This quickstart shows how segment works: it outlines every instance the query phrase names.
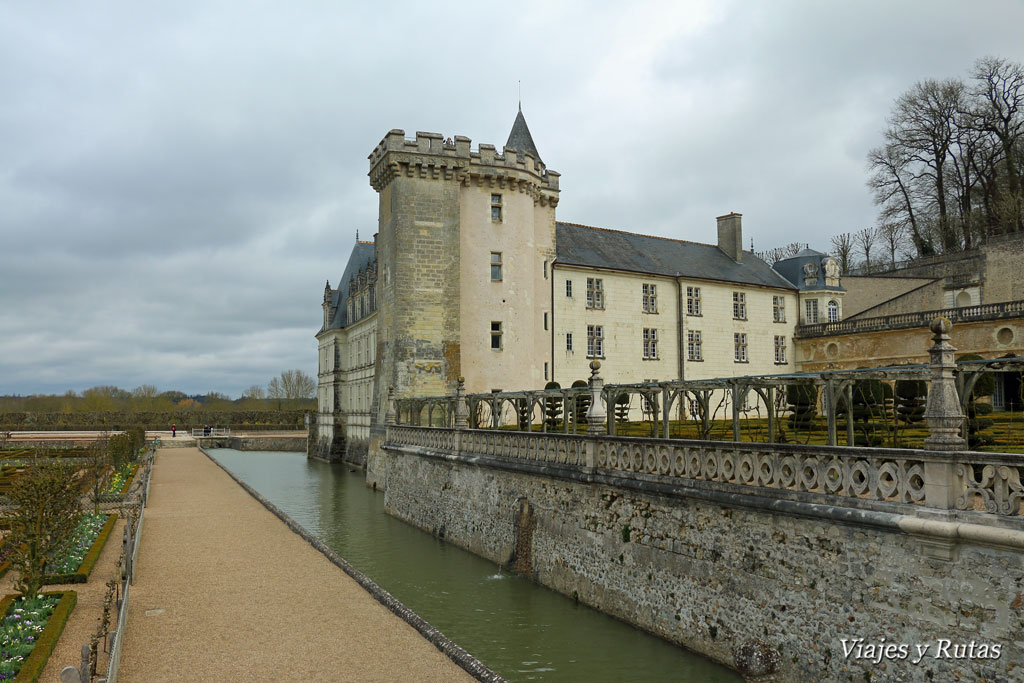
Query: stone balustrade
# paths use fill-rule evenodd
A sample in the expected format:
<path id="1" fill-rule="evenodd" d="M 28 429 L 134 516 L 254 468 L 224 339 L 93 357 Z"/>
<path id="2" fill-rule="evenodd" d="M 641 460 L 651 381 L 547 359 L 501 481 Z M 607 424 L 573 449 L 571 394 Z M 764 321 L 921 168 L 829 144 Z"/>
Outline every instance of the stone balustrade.
<path id="1" fill-rule="evenodd" d="M 863 501 L 911 504 L 940 509 L 970 510 L 1008 516 L 1024 515 L 1024 458 L 1006 454 L 900 449 L 839 447 L 677 440 L 420 427 L 389 425 L 386 448 L 409 447 L 456 456 L 483 457 L 522 463 L 548 464 L 592 474 L 603 473 L 675 484 L 712 482 L 727 491 L 763 496 L 777 496 L 782 493 L 808 494 L 813 501 L 831 505 L 848 505 Z"/>
<path id="2" fill-rule="evenodd" d="M 469 429 L 464 379 L 459 378 L 456 396 L 443 398 L 445 411 L 456 416 L 454 428 L 399 424 L 393 392 L 389 391 L 386 448 L 404 447 L 453 456 L 479 457 L 556 466 L 583 477 L 599 473 L 628 478 L 656 478 L 659 483 L 674 485 L 709 485 L 750 495 L 771 496 L 795 495 L 833 506 L 840 497 L 845 505 L 857 507 L 891 504 L 918 505 L 941 510 L 965 510 L 1020 517 L 1024 503 L 1024 456 L 966 451 L 962 434 L 965 417 L 960 394 L 969 394 L 971 384 L 957 390 L 955 348 L 949 343 L 952 324 L 947 318 L 936 318 L 929 326 L 934 335 L 927 372 L 930 379 L 924 417 L 929 430 L 924 449 L 907 449 L 836 446 L 834 416 L 829 418 L 830 444 L 826 446 L 739 441 L 735 420 L 734 442 L 670 439 L 667 430 L 662 438 L 619 437 L 605 432 L 607 417 L 603 405 L 607 400 L 597 361 L 591 363 L 592 374 L 587 387 L 576 390 L 572 400 L 588 399 L 586 434 Z M 830 395 L 835 395 L 835 378 L 819 379 Z M 531 410 L 539 400 L 533 391 L 524 396 Z M 420 415 L 419 406 L 413 398 L 407 412 L 412 416 Z M 738 391 L 740 379 L 722 380 Z M 668 385 L 651 389 L 667 395 Z"/>
<path id="3" fill-rule="evenodd" d="M 796 335 L 800 338 L 807 338 L 899 329 L 906 329 L 927 326 L 932 319 L 940 316 L 948 319 L 953 323 L 962 322 L 985 321 L 1024 317 L 1024 300 L 955 308 L 862 318 L 856 318 L 830 323 L 821 323 L 797 326 Z"/>

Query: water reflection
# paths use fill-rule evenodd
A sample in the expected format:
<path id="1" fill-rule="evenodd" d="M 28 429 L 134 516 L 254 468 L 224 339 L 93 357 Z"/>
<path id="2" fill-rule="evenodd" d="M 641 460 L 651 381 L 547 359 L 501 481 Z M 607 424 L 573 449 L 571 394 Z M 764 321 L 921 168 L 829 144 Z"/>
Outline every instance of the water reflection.
<path id="1" fill-rule="evenodd" d="M 383 513 L 383 495 L 365 487 L 362 473 L 343 466 L 307 460 L 303 454 L 276 452 L 243 452 L 219 448 L 210 454 L 356 567 L 468 651 L 511 681 L 707 681 L 712 683 L 741 680 L 736 674 L 516 575 Z"/>

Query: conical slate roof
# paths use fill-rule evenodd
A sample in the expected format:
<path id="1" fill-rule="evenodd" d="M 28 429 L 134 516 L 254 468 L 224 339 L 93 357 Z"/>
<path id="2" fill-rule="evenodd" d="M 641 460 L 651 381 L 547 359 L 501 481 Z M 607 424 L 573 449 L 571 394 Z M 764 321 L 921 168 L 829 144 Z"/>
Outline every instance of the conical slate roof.
<path id="1" fill-rule="evenodd" d="M 540 160 L 541 158 L 532 137 L 520 107 L 507 141 L 504 147 L 518 150 L 533 155 L 535 159 Z"/>

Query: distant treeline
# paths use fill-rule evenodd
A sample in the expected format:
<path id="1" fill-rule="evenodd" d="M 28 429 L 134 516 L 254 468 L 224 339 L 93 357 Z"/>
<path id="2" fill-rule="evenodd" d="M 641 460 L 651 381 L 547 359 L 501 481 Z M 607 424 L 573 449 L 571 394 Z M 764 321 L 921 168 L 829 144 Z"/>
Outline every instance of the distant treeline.
<path id="1" fill-rule="evenodd" d="M 247 396 L 234 400 L 223 394 L 212 392 L 202 395 L 190 395 L 177 391 L 157 392 L 155 388 L 145 385 L 130 392 L 113 386 L 89 388 L 81 393 L 69 392 L 59 395 L 0 396 L 0 413 L 86 413 L 119 412 L 123 413 L 154 412 L 235 411 L 315 410 L 316 402 L 314 398 L 263 397 Z"/>
<path id="2" fill-rule="evenodd" d="M 253 410 L 240 408 L 233 410 L 211 410 L 177 409 L 166 411 L 122 411 L 31 412 L 25 411 L 0 412 L 0 431 L 41 430 L 123 430 L 136 425 L 151 430 L 169 430 L 173 423 L 182 432 L 195 427 L 207 426 L 228 427 L 234 430 L 245 429 L 304 429 L 304 417 L 311 409 Z"/>

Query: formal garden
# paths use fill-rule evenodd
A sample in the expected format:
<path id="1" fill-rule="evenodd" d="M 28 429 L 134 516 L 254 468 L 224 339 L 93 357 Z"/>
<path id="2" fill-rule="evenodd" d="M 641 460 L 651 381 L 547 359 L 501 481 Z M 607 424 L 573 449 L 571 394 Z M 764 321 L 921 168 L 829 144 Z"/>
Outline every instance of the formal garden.
<path id="1" fill-rule="evenodd" d="M 38 680 L 75 606 L 78 594 L 65 586 L 87 582 L 118 519 L 133 514 L 125 505 L 125 497 L 139 468 L 140 455 L 145 452 L 145 436 L 142 427 L 132 427 L 120 433 L 105 435 L 86 447 L 73 449 L 28 448 L 5 449 L 0 437 L 0 547 L 0 577 L 10 573 L 16 578 L 7 582 L 16 591 L 0 600 L 0 680 Z M 88 649 L 94 657 L 101 642 L 106 640 L 117 590 L 116 581 L 108 583 L 103 616 Z"/>

